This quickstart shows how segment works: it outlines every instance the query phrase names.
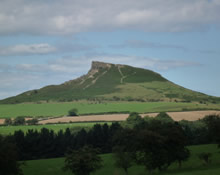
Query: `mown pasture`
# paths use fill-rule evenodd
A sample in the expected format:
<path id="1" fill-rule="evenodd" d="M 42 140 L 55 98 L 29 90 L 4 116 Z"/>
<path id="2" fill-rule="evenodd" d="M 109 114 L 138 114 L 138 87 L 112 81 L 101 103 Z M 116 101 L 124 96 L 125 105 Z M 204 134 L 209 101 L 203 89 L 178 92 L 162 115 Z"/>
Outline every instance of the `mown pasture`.
<path id="1" fill-rule="evenodd" d="M 191 152 L 191 157 L 187 161 L 183 163 L 181 168 L 179 168 L 177 163 L 173 164 L 169 167 L 167 171 L 163 172 L 156 172 L 153 174 L 164 175 L 207 175 L 207 174 L 211 175 L 215 175 L 220 174 L 220 155 L 219 150 L 215 144 L 211 144 L 207 145 L 203 145 L 191 146 L 189 148 Z M 37 160 L 25 161 L 25 165 L 23 167 L 24 175 L 61 175 L 59 174 L 67 175 L 71 175 L 71 172 L 64 172 L 61 170 L 64 165 L 64 158 L 58 158 L 54 159 L 49 159 Z M 120 169 L 116 168 L 114 164 L 114 160 L 112 154 L 106 154 L 102 155 L 103 163 L 103 167 L 95 173 L 91 175 L 124 175 L 125 173 Z M 132 166 L 128 171 L 130 175 L 145 175 L 149 174 L 144 167 L 140 166 Z M 208 152 L 212 153 L 211 162 L 209 165 L 204 165 L 202 161 L 198 158 L 198 154 L 204 152 Z"/>
<path id="2" fill-rule="evenodd" d="M 69 128 L 73 131 L 77 131 L 83 128 L 86 129 L 92 128 L 95 124 L 105 124 L 103 123 L 111 124 L 111 122 L 81 122 L 77 123 L 72 123 L 58 124 L 54 124 L 36 125 L 32 125 L 14 126 L 1 126 L 0 129 L 0 134 L 5 135 L 13 134 L 16 131 L 21 130 L 25 133 L 29 130 L 31 129 L 40 131 L 42 128 L 46 128 L 55 131 L 53 132 L 58 132 L 60 130 L 66 130 L 64 129 Z"/>
<path id="3" fill-rule="evenodd" d="M 114 113 L 123 113 L 136 112 L 140 113 L 157 112 L 181 111 L 194 110 L 204 110 L 211 109 L 220 110 L 220 106 L 216 104 L 205 104 L 187 103 L 165 102 L 125 102 L 99 103 L 77 102 L 71 102 L 67 103 L 45 103 L 37 104 L 33 103 L 13 104 L 0 104 L 0 118 L 13 118 L 18 116 L 37 117 L 48 117 L 52 116 L 55 117 L 60 116 L 67 115 L 69 110 L 74 108 L 78 109 L 79 115 L 95 114 Z"/>

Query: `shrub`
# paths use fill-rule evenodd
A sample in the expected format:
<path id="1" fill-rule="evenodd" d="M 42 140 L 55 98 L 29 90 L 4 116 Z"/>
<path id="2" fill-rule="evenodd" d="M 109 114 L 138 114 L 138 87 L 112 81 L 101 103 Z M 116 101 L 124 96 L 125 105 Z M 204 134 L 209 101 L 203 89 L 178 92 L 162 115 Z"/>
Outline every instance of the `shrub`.
<path id="1" fill-rule="evenodd" d="M 13 124 L 16 125 L 25 125 L 25 117 L 21 116 L 17 117 L 14 119 L 14 120 Z"/>
<path id="2" fill-rule="evenodd" d="M 34 119 L 28 120 L 25 122 L 29 125 L 37 125 L 38 123 L 38 121 L 35 117 Z"/>
<path id="3" fill-rule="evenodd" d="M 6 126 L 11 125 L 12 125 L 12 121 L 11 118 L 6 118 L 4 122 L 4 125 L 8 125 Z"/>
<path id="4" fill-rule="evenodd" d="M 69 109 L 68 114 L 70 116 L 78 116 L 78 110 L 75 108 L 74 108 L 70 110 Z"/>

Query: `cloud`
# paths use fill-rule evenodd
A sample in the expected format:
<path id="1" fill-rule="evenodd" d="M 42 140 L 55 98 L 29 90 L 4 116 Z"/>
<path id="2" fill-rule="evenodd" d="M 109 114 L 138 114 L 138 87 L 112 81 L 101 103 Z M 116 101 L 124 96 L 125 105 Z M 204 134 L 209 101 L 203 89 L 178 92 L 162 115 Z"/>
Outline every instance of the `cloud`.
<path id="1" fill-rule="evenodd" d="M 29 90 L 38 89 L 47 85 L 55 84 L 59 84 L 63 82 L 63 80 L 71 77 L 68 77 L 60 75 L 49 75 L 45 76 L 44 74 L 38 74 L 27 72 L 28 71 L 24 72 L 19 71 L 15 70 L 17 71 L 5 72 L 0 72 L 0 78 L 1 82 L 0 87 L 0 99 L 6 98 L 12 96 L 14 96 Z"/>
<path id="2" fill-rule="evenodd" d="M 63 52 L 76 52 L 89 51 L 93 50 L 97 48 L 99 48 L 99 46 L 90 44 L 91 45 L 87 44 L 85 44 L 74 42 L 76 43 L 67 42 L 69 43 L 60 43 L 56 45 L 58 46 L 56 46 L 58 50 L 58 51 Z"/>
<path id="3" fill-rule="evenodd" d="M 140 40 L 128 40 L 121 44 L 109 45 L 109 47 L 116 49 L 130 48 L 137 49 L 149 48 L 154 49 L 174 49 L 181 50 L 185 52 L 197 52 L 203 54 L 219 54 L 219 51 L 208 49 L 210 50 L 204 49 L 197 49 L 187 48 L 189 47 L 173 44 L 167 44 L 152 42 L 148 42 Z"/>
<path id="4" fill-rule="evenodd" d="M 181 67 L 196 66 L 200 65 L 199 63 L 188 61 L 169 59 L 171 60 L 163 60 L 155 58 L 142 57 L 136 56 L 119 55 L 109 54 L 95 54 L 93 55 L 88 56 L 72 57 L 65 57 L 51 61 L 50 61 L 45 64 L 18 64 L 14 66 L 10 66 L 5 64 L 1 64 L 0 67 L 0 71 L 5 72 L 15 72 L 45 74 L 43 75 L 50 74 L 54 74 L 55 76 L 58 74 L 67 74 L 72 75 L 76 74 L 79 75 L 87 72 L 88 71 L 92 61 L 98 61 L 116 64 L 125 64 L 130 65 L 136 67 L 146 68 L 159 71 L 163 70 L 167 70 Z"/>
<path id="5" fill-rule="evenodd" d="M 25 55 L 42 54 L 46 54 L 53 53 L 57 51 L 56 47 L 50 45 L 46 43 L 43 43 L 39 44 L 29 44 L 27 45 L 23 44 L 11 46 L 0 46 L 0 56 L 17 55 Z"/>
<path id="6" fill-rule="evenodd" d="M 220 9 L 220 4 L 219 0 L 214 0 L 210 1 L 206 0 L 154 0 L 140 0 L 136 1 L 132 0 L 122 0 L 118 1 L 114 0 L 89 0 L 85 1 L 71 0 L 43 0 L 36 1 L 34 0 L 2 0 L 0 8 L 0 35 L 25 34 L 65 35 L 88 31 L 105 31 L 121 29 L 135 29 L 149 32 L 153 31 L 166 32 L 175 32 L 186 31 L 203 30 L 211 25 L 219 26 L 220 22 L 220 17 L 219 13 Z"/>
<path id="7" fill-rule="evenodd" d="M 47 43 L 33 44 L 20 44 L 9 46 L 5 46 L 1 45 L 0 48 L 0 56 L 16 56 L 35 55 L 40 55 L 56 53 L 80 52 L 85 51 L 90 51 L 95 49 L 99 47 L 100 46 L 93 45 L 83 44 L 75 42 L 74 43 L 70 42 L 66 43 L 58 43 L 54 46 L 51 45 Z"/>
<path id="8" fill-rule="evenodd" d="M 126 41 L 122 44 L 114 45 L 110 45 L 110 47 L 117 48 L 147 48 L 164 49 L 179 49 L 185 51 L 189 50 L 189 49 L 183 46 L 171 44 L 164 44 L 152 42 L 148 42 L 139 40 L 128 40 Z"/>

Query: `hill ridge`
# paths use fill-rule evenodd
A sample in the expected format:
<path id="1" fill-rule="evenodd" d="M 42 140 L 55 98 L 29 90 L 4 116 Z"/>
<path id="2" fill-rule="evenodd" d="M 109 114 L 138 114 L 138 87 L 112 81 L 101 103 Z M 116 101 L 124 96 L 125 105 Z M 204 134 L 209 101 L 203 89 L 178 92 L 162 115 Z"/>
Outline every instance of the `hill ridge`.
<path id="1" fill-rule="evenodd" d="M 91 67 L 87 74 L 81 76 L 73 80 L 67 81 L 59 85 L 54 85 L 46 86 L 42 88 L 29 91 L 25 92 L 14 97 L 7 98 L 0 101 L 0 103 L 13 103 L 53 101 L 62 102 L 74 101 L 81 100 L 116 101 L 151 101 L 171 101 L 182 102 L 193 101 L 201 103 L 207 101 L 205 102 L 215 103 L 220 102 L 220 98 L 210 96 L 184 88 L 171 82 L 157 73 L 153 71 L 146 69 L 134 67 L 127 65 L 118 64 L 114 64 L 96 61 L 92 61 Z"/>

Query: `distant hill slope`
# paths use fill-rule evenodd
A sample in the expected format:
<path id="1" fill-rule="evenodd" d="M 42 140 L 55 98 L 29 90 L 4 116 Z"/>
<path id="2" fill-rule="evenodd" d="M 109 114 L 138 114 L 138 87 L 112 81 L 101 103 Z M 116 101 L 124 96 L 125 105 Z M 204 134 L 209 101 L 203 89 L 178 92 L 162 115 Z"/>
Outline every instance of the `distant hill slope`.
<path id="1" fill-rule="evenodd" d="M 14 97 L 11 97 L 0 101 L 0 103 L 19 103 L 28 102 L 51 101 L 61 101 L 59 102 L 72 101 L 85 99 L 88 100 L 99 100 L 122 101 L 195 101 L 200 103 L 204 102 L 218 103 L 220 100 L 220 98 L 210 96 L 187 89 L 177 85 L 171 82 L 164 78 L 159 74 L 149 70 L 138 68 L 133 67 L 126 65 L 112 64 L 100 62 L 92 62 L 92 66 L 88 73 L 79 78 L 64 83 L 59 85 L 55 85 L 47 86 L 37 90 L 28 91 Z"/>

